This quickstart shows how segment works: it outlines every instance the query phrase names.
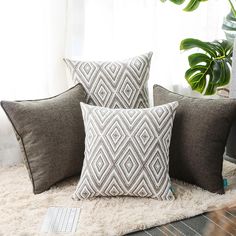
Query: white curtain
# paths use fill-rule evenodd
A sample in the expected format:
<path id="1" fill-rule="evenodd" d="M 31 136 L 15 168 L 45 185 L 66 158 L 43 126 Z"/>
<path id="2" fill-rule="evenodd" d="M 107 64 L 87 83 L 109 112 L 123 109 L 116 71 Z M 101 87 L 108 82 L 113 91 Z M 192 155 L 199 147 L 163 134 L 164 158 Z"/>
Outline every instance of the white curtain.
<path id="1" fill-rule="evenodd" d="M 41 98 L 53 95 L 66 89 L 67 85 L 65 75 L 64 65 L 62 59 L 64 57 L 65 47 L 66 14 L 67 4 L 67 0 L 6 0 L 0 0 L 0 80 L 0 100 L 12 100 Z M 21 160 L 19 147 L 12 128 L 1 108 L 0 110 L 0 165 L 8 165 L 17 163 Z"/>
<path id="2" fill-rule="evenodd" d="M 69 0 L 68 15 L 67 48 L 66 52 L 69 57 L 77 59 L 96 60 L 121 59 L 150 51 L 154 52 L 152 63 L 150 78 L 150 92 L 153 84 L 158 83 L 169 88 L 186 93 L 190 92 L 189 88 L 184 78 L 184 73 L 188 66 L 187 53 L 181 53 L 179 49 L 180 41 L 185 38 L 193 37 L 208 41 L 224 38 L 224 34 L 221 28 L 223 18 L 229 11 L 229 7 L 227 1 L 217 0 L 211 0 L 202 3 L 197 11 L 188 13 L 182 11 L 183 6 L 178 6 L 168 1 L 164 3 L 158 0 Z"/>
<path id="3" fill-rule="evenodd" d="M 181 7 L 168 2 L 162 4 L 160 0 L 26 0 L 0 0 L 0 27 L 1 31 L 0 42 L 0 100 L 31 99 L 51 96 L 66 89 L 68 85 L 65 74 L 65 67 L 62 61 L 63 56 L 76 59 L 93 60 L 104 60 L 123 59 L 150 51 L 154 52 L 150 77 L 150 98 L 152 95 L 151 88 L 154 83 L 158 83 L 164 86 L 186 94 L 190 92 L 184 78 L 184 73 L 187 67 L 187 53 L 179 53 L 179 43 L 183 38 L 192 37 L 210 41 L 224 36 L 221 26 L 224 17 L 229 10 L 227 1 L 213 0 L 203 3 L 197 11 L 190 13 L 183 12 Z M 19 162 L 20 151 L 10 124 L 0 109 L 0 165 Z"/>

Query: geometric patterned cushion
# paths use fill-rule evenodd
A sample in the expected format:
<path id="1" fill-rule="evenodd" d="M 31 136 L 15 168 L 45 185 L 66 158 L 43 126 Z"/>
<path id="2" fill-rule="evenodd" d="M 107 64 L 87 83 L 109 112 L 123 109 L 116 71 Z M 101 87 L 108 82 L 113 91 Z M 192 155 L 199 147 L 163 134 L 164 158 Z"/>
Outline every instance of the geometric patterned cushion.
<path id="1" fill-rule="evenodd" d="M 82 172 L 78 185 L 72 198 L 79 200 L 103 196 L 125 196 L 148 197 L 163 200 L 173 200 L 174 196 L 171 190 L 171 184 L 169 174 L 169 151 L 173 122 L 178 102 L 174 102 L 165 105 L 144 109 L 114 109 L 92 106 L 81 103 L 81 107 L 83 115 L 86 136 L 85 141 L 85 155 Z"/>
<path id="2" fill-rule="evenodd" d="M 95 62 L 93 61 L 87 62 L 64 59 L 70 71 L 72 83 L 74 84 L 81 83 L 84 87 L 87 94 L 87 103 L 94 105 L 112 108 L 147 108 L 149 105 L 149 101 L 147 87 L 147 80 L 148 82 L 152 52 L 123 61 L 107 62 Z"/>

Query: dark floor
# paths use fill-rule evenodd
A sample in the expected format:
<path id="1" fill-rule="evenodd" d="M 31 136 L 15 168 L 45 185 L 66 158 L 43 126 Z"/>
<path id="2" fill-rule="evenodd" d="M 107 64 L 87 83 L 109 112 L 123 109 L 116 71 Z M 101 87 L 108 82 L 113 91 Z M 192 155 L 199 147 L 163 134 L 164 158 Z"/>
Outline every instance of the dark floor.
<path id="1" fill-rule="evenodd" d="M 213 219 L 210 215 L 209 213 L 207 214 L 203 214 L 188 219 L 170 223 L 170 224 L 165 225 L 133 233 L 127 235 L 132 236 L 164 236 L 162 235 L 171 236 L 175 235 L 178 236 L 198 236 L 207 235 L 206 232 L 207 226 L 208 228 L 210 224 L 212 225 L 213 223 L 214 227 L 218 230 L 218 235 L 230 236 L 234 236 L 236 232 L 236 231 L 234 231 L 235 233 L 230 233 L 220 225 L 218 221 Z M 235 210 L 230 212 L 226 212 L 224 216 L 222 216 L 226 222 L 236 222 L 236 214 Z M 211 236 L 215 236 L 216 235 L 211 235 Z"/>
<path id="2" fill-rule="evenodd" d="M 236 235 L 236 234 L 230 234 L 223 230 L 221 226 L 216 223 L 209 215 L 210 214 L 201 214 L 201 215 L 193 217 L 188 219 L 170 223 L 170 224 L 152 228 L 145 230 L 129 234 L 127 235 L 132 236 L 162 236 L 164 235 L 171 236 L 175 235 L 180 236 L 194 236 L 198 235 L 202 236 L 206 229 L 207 224 L 214 224 L 216 228 L 224 233 L 223 235 L 227 236 L 230 235 Z M 236 214 L 231 212 L 228 218 L 226 215 L 226 220 L 231 221 L 233 217 L 234 222 L 236 222 Z M 232 162 L 236 163 L 236 159 L 233 159 L 226 156 L 225 159 Z"/>
<path id="3" fill-rule="evenodd" d="M 185 235 L 189 236 L 202 235 L 205 227 L 209 220 L 209 218 L 205 213 L 204 215 L 200 215 L 189 219 L 183 220 L 177 222 L 173 222 L 169 224 L 158 227 L 153 228 L 142 231 L 136 232 L 128 235 L 131 236 L 153 236 L 174 235 Z"/>

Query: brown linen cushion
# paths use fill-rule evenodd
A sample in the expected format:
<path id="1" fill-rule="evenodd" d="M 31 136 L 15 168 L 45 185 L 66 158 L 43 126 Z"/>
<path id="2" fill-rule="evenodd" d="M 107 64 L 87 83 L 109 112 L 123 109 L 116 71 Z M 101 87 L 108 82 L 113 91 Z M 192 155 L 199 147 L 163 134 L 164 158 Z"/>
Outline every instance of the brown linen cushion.
<path id="1" fill-rule="evenodd" d="M 41 193 L 57 182 L 71 176 L 81 173 L 84 155 L 84 128 L 82 114 L 80 106 L 80 102 L 85 102 L 86 98 L 86 94 L 81 84 L 77 85 L 61 94 L 51 98 L 29 101 L 17 101 L 13 102 L 7 101 L 2 101 L 1 105 L 12 124 L 23 153 L 24 159 L 33 187 L 33 192 L 36 194 Z"/>
<path id="2" fill-rule="evenodd" d="M 170 176 L 174 178 L 194 184 L 209 191 L 222 194 L 224 191 L 222 173 L 223 156 L 227 139 L 231 125 L 236 115 L 236 100 L 230 99 L 211 99 L 193 98 L 174 93 L 158 85 L 154 85 L 154 105 L 156 106 L 175 101 L 179 101 L 179 106 L 176 113 L 176 117 L 174 123 L 172 138 L 170 148 Z"/>

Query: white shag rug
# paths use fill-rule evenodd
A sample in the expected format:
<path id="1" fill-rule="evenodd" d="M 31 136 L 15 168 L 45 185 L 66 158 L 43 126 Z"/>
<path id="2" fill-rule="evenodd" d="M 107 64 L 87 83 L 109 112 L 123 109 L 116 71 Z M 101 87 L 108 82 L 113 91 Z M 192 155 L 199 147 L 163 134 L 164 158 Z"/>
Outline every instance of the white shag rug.
<path id="1" fill-rule="evenodd" d="M 73 206 L 82 208 L 77 229 L 76 235 L 111 236 L 123 235 L 132 232 L 156 226 L 197 215 L 236 202 L 236 189 L 228 190 L 225 195 L 219 195 L 210 193 L 199 188 L 176 181 L 172 181 L 175 190 L 176 200 L 171 202 L 167 201 L 160 201 L 151 199 L 131 198 L 126 197 L 122 198 L 101 198 L 93 200 L 79 201 L 72 201 L 71 195 L 75 189 L 78 180 L 75 178 L 65 181 L 52 188 L 48 191 L 38 195 L 33 195 L 30 181 L 27 172 L 23 166 L 18 167 L 0 168 L 0 235 L 15 235 L 28 236 L 39 235 L 41 224 L 48 207 L 53 206 L 61 206 L 68 207 Z M 224 177 L 236 176 L 236 165 L 225 161 L 224 164 Z"/>

